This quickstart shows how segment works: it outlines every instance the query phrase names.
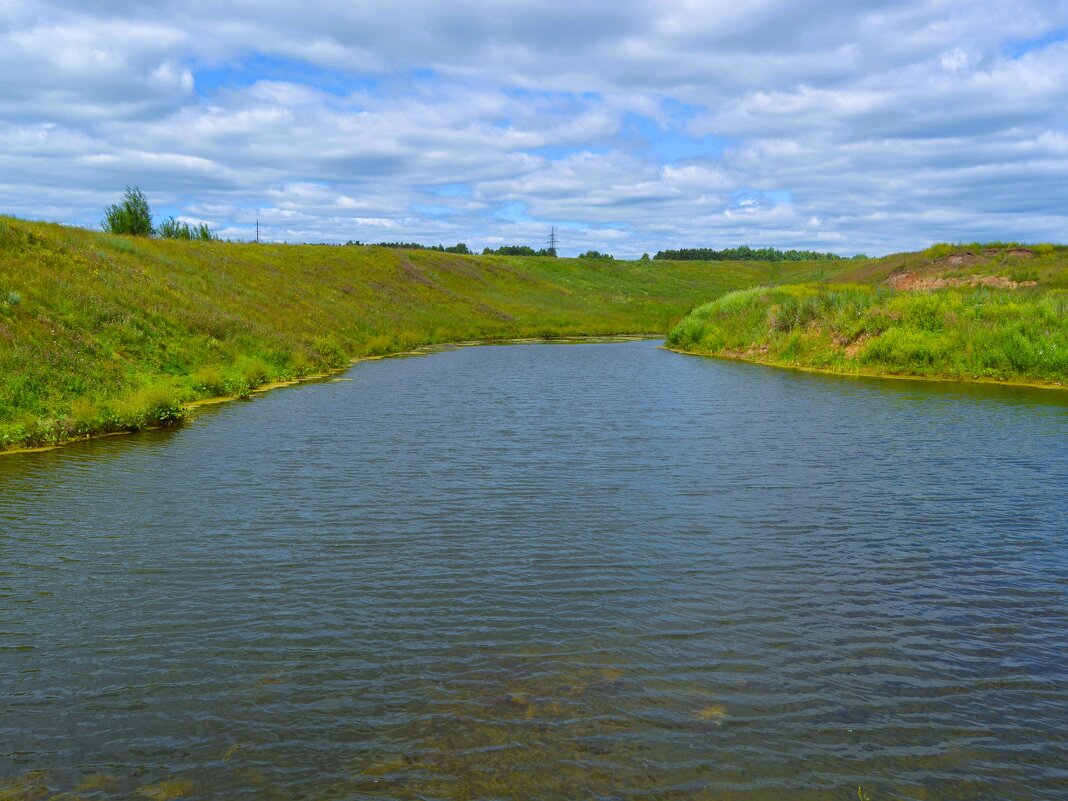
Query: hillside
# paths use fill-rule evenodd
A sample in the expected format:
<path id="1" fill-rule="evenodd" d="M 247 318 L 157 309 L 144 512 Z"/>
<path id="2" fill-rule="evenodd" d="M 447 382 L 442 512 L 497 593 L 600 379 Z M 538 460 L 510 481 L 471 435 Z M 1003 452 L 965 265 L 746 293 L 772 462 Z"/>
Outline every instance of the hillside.
<path id="1" fill-rule="evenodd" d="M 684 352 L 744 359 L 767 364 L 854 374 L 907 376 L 1068 386 L 1068 247 L 1000 245 L 996 246 L 942 246 L 921 253 L 901 254 L 855 264 L 825 282 L 750 289 L 727 294 L 692 311 L 669 335 L 668 346 Z"/>
<path id="2" fill-rule="evenodd" d="M 180 422 L 192 401 L 211 397 L 247 395 L 255 387 L 341 368 L 355 358 L 399 352 L 427 344 L 466 340 L 620 334 L 664 334 L 692 306 L 741 287 L 829 278 L 858 264 L 852 262 L 744 263 L 586 261 L 537 257 L 463 256 L 436 252 L 325 245 L 265 245 L 127 238 L 81 229 L 0 217 L 0 449 L 60 442 L 84 436 Z"/>

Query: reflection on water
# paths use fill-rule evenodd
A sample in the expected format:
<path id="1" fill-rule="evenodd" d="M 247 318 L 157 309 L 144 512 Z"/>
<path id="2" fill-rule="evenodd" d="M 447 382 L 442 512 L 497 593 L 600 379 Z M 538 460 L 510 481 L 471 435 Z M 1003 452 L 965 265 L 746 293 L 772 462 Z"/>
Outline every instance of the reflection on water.
<path id="1" fill-rule="evenodd" d="M 428 357 L 361 364 L 342 382 L 323 382 L 211 409 L 185 430 L 107 439 L 0 462 L 0 798 L 420 798 L 856 799 L 858 785 L 873 799 L 1058 799 L 1068 796 L 1068 543 L 1068 403 L 1061 393 L 979 386 L 836 379 L 681 356 L 642 343 L 464 348 Z"/>

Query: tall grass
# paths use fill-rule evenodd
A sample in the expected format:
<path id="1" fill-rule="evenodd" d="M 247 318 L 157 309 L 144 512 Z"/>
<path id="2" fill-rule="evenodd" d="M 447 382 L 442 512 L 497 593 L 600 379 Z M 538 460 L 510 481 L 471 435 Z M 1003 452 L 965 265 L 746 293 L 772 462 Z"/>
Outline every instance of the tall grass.
<path id="1" fill-rule="evenodd" d="M 427 344 L 461 340 L 637 333 L 663 334 L 694 304 L 740 287 L 786 280 L 811 280 L 821 265 L 662 263 L 464 255 L 367 247 L 261 245 L 120 236 L 0 217 L 0 448 L 57 442 L 90 434 L 178 423 L 188 402 L 217 395 L 245 395 L 266 382 L 293 379 L 345 365 L 355 357 L 394 353 Z"/>
<path id="2" fill-rule="evenodd" d="M 667 344 L 680 350 L 717 355 L 741 356 L 768 363 L 829 369 L 843 372 L 894 374 L 972 379 L 994 379 L 1068 384 L 1068 291 L 1061 289 L 948 288 L 925 292 L 897 292 L 885 287 L 853 285 L 824 286 L 800 285 L 736 291 L 694 310 L 670 332 Z"/>

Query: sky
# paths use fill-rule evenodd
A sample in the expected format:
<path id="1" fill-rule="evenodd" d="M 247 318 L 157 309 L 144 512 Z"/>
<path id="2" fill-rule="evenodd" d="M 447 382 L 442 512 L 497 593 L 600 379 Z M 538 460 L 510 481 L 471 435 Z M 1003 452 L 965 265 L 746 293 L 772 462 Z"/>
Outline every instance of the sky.
<path id="1" fill-rule="evenodd" d="M 94 227 L 128 184 L 144 190 L 156 215 L 212 225 L 224 238 L 250 239 L 259 218 L 264 239 L 290 242 L 401 241 L 488 246 L 523 244 L 541 248 L 555 225 L 563 256 L 595 248 L 625 258 L 677 247 L 768 246 L 875 255 L 921 248 L 938 241 L 1068 241 L 1068 0 L 654 0 L 634 1 L 392 0 L 388 2 L 295 3 L 287 0 L 92 1 L 0 0 L 0 213 Z"/>

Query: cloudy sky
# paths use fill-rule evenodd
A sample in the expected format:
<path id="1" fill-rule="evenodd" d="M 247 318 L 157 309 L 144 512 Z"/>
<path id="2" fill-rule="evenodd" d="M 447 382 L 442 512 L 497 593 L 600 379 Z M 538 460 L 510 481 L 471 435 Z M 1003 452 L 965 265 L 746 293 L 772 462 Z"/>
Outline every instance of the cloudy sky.
<path id="1" fill-rule="evenodd" d="M 551 225 L 557 226 L 564 255 L 595 247 L 625 257 L 677 246 L 774 245 L 876 255 L 950 239 L 1068 240 L 1068 0 L 597 0 L 402 0 L 316 4 L 276 0 L 0 1 L 0 213 L 93 226 L 127 183 L 142 187 L 157 214 L 212 224 L 227 238 L 250 238 L 258 216 L 267 239 L 317 242 L 398 240 L 469 245 L 543 244 Z"/>

